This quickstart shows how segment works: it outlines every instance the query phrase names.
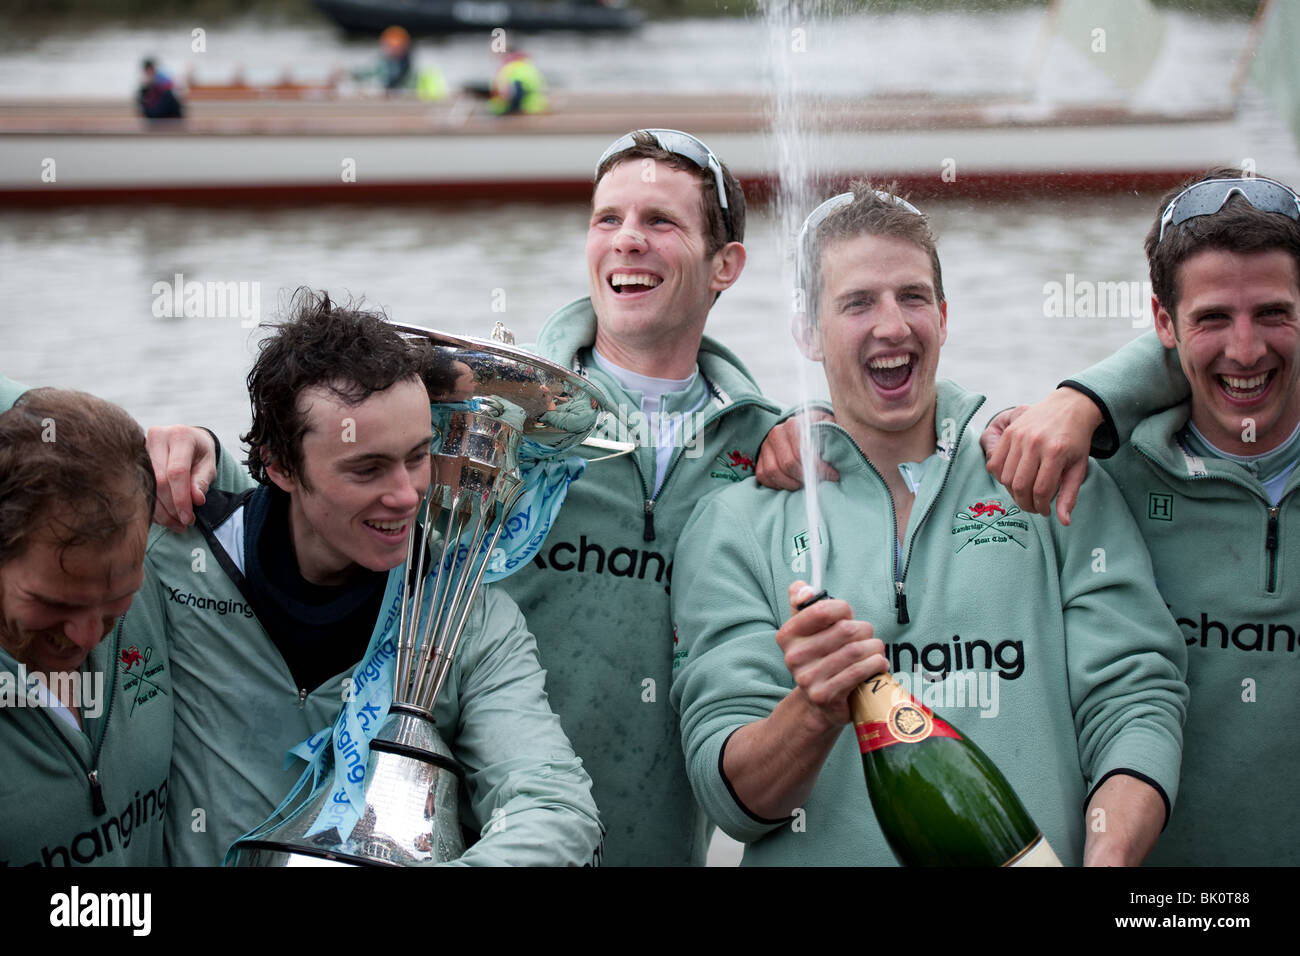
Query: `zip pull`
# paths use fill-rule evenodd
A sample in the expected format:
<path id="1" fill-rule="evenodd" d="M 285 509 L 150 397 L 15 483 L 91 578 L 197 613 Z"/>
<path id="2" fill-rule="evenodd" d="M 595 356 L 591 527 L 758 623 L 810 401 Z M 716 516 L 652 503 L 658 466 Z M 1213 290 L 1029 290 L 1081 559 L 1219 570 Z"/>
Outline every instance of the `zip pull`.
<path id="1" fill-rule="evenodd" d="M 896 600 L 895 605 L 898 610 L 897 623 L 901 625 L 910 623 L 907 607 L 906 597 L 904 593 L 904 582 L 900 580 L 896 582 Z"/>
<path id="2" fill-rule="evenodd" d="M 102 785 L 99 778 L 99 773 L 98 769 L 92 769 L 87 774 L 91 789 L 92 807 L 92 811 L 95 816 L 103 816 L 106 812 L 106 805 L 103 794 Z"/>
<path id="3" fill-rule="evenodd" d="M 1277 550 L 1279 539 L 1279 515 L 1280 507 L 1276 506 L 1268 508 L 1268 520 L 1266 534 L 1266 550 L 1268 554 L 1268 581 L 1267 590 L 1272 593 L 1275 589 L 1276 563 Z"/>
<path id="4" fill-rule="evenodd" d="M 305 707 L 305 703 L 308 696 L 308 690 L 305 688 L 300 688 L 299 693 L 299 708 L 302 709 Z"/>
<path id="5" fill-rule="evenodd" d="M 655 503 L 653 499 L 646 499 L 644 505 L 644 520 L 643 541 L 655 541 L 654 515 L 653 514 Z"/>

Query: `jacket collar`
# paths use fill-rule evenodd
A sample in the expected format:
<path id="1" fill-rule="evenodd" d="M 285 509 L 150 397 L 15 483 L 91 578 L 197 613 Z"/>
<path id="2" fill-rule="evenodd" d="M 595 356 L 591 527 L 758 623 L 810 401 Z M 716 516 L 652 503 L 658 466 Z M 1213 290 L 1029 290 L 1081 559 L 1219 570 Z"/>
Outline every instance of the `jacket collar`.
<path id="1" fill-rule="evenodd" d="M 624 391 L 616 381 L 582 360 L 580 352 L 594 345 L 596 334 L 596 317 L 589 298 L 584 297 L 568 304 L 548 318 L 538 338 L 537 349 L 542 356 L 573 369 L 586 377 L 594 379 L 617 403 L 624 395 Z M 743 400 L 758 401 L 775 411 L 775 406 L 763 398 L 752 375 L 735 353 L 710 337 L 703 336 L 697 361 L 710 395 L 710 404 L 718 410 Z"/>
<path id="2" fill-rule="evenodd" d="M 1177 479 L 1220 478 L 1244 485 L 1262 497 L 1267 498 L 1262 484 L 1241 463 L 1217 457 L 1203 457 L 1187 451 L 1178 440 L 1177 435 L 1186 425 L 1190 417 L 1191 405 L 1190 401 L 1150 416 L 1140 422 L 1132 434 L 1130 442 L 1137 451 Z M 1300 486 L 1300 467 L 1287 480 L 1284 496 Z"/>
<path id="3" fill-rule="evenodd" d="M 936 449 L 944 463 L 944 470 L 951 468 L 958 447 L 963 440 L 968 424 L 985 400 L 983 395 L 968 391 L 950 380 L 941 380 L 936 383 L 936 404 L 934 422 Z M 870 459 L 849 433 L 838 425 L 819 422 L 814 428 L 824 458 L 838 470 L 860 468 L 865 470 Z"/>

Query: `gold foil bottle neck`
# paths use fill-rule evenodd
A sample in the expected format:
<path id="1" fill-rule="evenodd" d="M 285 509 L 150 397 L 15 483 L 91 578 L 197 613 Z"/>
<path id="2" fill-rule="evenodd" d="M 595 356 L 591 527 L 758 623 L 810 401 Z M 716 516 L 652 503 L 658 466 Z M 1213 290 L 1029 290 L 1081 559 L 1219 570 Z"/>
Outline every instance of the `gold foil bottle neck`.
<path id="1" fill-rule="evenodd" d="M 898 702 L 911 699 L 909 695 L 889 672 L 883 672 L 861 684 L 850 693 L 849 703 L 853 722 L 859 724 L 888 721 L 893 707 Z"/>

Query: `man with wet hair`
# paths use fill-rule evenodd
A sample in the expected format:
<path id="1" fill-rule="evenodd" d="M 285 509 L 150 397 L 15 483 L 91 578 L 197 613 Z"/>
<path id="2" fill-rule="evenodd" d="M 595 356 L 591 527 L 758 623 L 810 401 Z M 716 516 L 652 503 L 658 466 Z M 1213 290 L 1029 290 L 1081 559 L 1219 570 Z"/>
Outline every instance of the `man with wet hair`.
<path id="1" fill-rule="evenodd" d="M 149 628 L 132 626 L 122 617 L 132 604 L 157 607 L 161 597 L 156 580 L 145 578 L 143 561 L 156 488 L 141 429 L 123 409 L 88 394 L 45 388 L 26 390 L 7 379 L 0 382 L 8 391 L 0 426 L 0 865 L 157 865 L 162 863 L 173 718 L 171 677 L 165 642 Z"/>
<path id="2" fill-rule="evenodd" d="M 1298 751 L 1287 730 L 1300 718 L 1300 702 L 1294 670 L 1300 630 L 1300 590 L 1290 577 L 1300 562 L 1300 469 L 1300 198 L 1282 183 L 1222 167 L 1168 193 L 1160 202 L 1145 242 L 1153 290 L 1154 330 L 1064 385 L 1014 422 L 993 450 L 988 468 L 1006 482 L 1022 507 L 1046 514 L 1055 498 L 1058 519 L 1071 522 L 1079 479 L 1088 471 L 1088 447 L 1120 489 L 1150 551 L 1158 587 L 1180 626 L 1187 646 L 1190 702 L 1179 804 L 1150 861 L 1167 865 L 1300 865 L 1300 811 L 1294 799 Z M 1225 794 L 1248 794 L 1254 813 L 1225 810 Z M 1005 419 L 987 437 L 994 440 Z"/>
<path id="3" fill-rule="evenodd" d="M 286 753 L 335 721 L 368 644 L 395 614 L 409 533 L 430 480 L 431 408 L 424 381 L 429 364 L 379 315 L 339 306 L 323 296 L 302 293 L 293 304 L 293 317 L 264 339 L 248 381 L 253 417 L 246 440 L 255 484 L 218 449 L 221 476 L 195 512 L 195 527 L 159 537 L 148 551 L 167 597 L 162 615 L 149 622 L 170 639 L 177 686 L 177 720 L 168 851 L 173 863 L 216 865 L 232 842 L 270 817 L 301 774 L 301 764 L 285 768 Z M 518 610 L 502 590 L 489 585 L 477 597 L 434 716 L 466 775 L 461 823 L 479 838 L 458 861 L 465 864 L 581 864 L 593 862 L 601 836 L 588 778 L 548 704 L 535 643 Z"/>
<path id="4" fill-rule="evenodd" d="M 1080 519 L 1071 530 L 1019 512 L 985 471 L 970 422 L 984 399 L 935 377 L 948 317 L 935 241 L 924 216 L 908 202 L 865 182 L 812 212 L 800 238 L 801 270 L 815 308 L 798 338 L 806 356 L 824 365 L 836 420 L 813 425 L 819 451 L 841 479 L 819 484 L 820 513 L 812 516 L 804 496 L 742 483 L 703 500 L 682 532 L 672 607 L 680 648 L 671 697 L 679 711 L 688 772 L 700 801 L 721 828 L 746 844 L 746 864 L 886 864 L 893 858 L 870 805 L 847 704 L 851 691 L 888 668 L 919 701 L 947 715 L 1001 768 L 1063 863 L 1131 865 L 1141 862 L 1160 832 L 1176 794 L 1184 706 L 1184 649 L 1151 581 L 1146 553 L 1112 483 L 1093 475 L 1080 497 Z M 828 601 L 804 583 L 820 553 Z"/>

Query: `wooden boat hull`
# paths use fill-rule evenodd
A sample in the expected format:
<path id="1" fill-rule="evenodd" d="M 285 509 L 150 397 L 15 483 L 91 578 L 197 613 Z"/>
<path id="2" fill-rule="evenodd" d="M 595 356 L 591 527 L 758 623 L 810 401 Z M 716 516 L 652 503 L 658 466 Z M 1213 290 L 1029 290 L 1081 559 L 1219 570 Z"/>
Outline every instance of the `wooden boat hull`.
<path id="1" fill-rule="evenodd" d="M 761 98 L 688 96 L 631 105 L 617 97 L 569 97 L 560 96 L 550 115 L 498 118 L 476 114 L 466 102 L 432 105 L 411 101 L 197 102 L 186 121 L 150 123 L 131 116 L 125 103 L 0 103 L 0 202 L 13 205 L 103 201 L 225 201 L 229 199 L 315 201 L 586 197 L 590 191 L 594 160 L 615 136 L 640 125 L 689 129 L 709 143 L 747 185 L 769 184 L 779 173 Z M 1175 116 L 1091 107 L 1050 109 L 1017 103 L 977 104 L 922 99 L 912 102 L 844 102 L 811 108 L 805 118 L 817 175 L 834 182 L 861 175 L 897 180 L 916 195 L 1019 193 L 1057 189 L 1160 189 L 1239 153 L 1240 134 L 1230 111 Z"/>

